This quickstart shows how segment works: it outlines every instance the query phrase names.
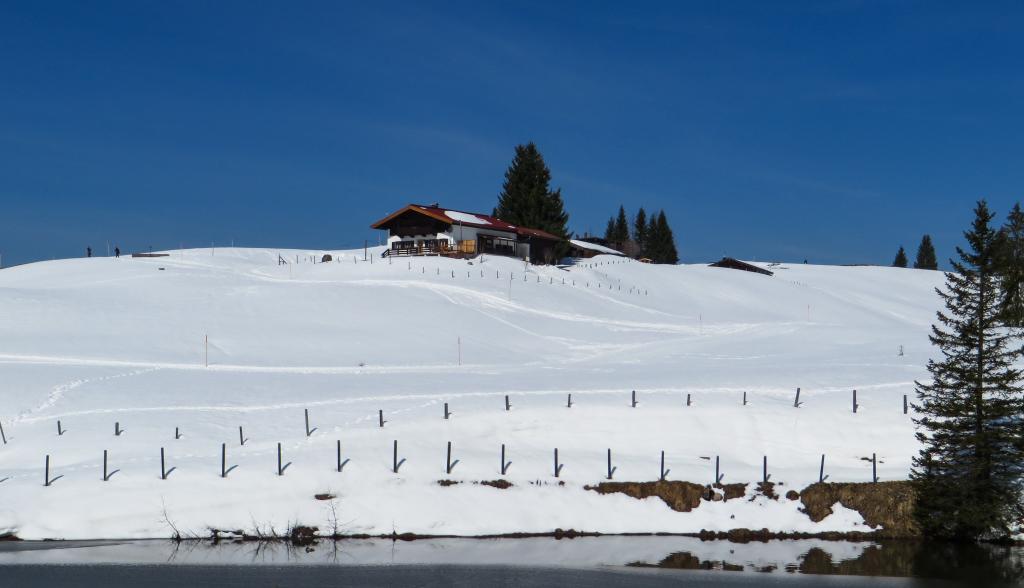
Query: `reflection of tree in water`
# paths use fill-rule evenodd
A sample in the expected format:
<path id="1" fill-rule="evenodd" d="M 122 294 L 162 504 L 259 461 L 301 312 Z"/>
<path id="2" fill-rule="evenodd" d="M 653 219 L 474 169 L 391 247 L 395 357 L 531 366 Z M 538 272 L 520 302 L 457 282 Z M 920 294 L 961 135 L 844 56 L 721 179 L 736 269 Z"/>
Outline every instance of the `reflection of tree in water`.
<path id="1" fill-rule="evenodd" d="M 798 565 L 791 567 L 796 571 L 807 574 L 883 576 L 906 577 L 913 576 L 914 562 L 920 550 L 920 544 L 916 542 L 894 542 L 868 545 L 857 558 L 833 561 L 833 555 L 823 549 L 816 547 L 810 549 L 801 557 Z"/>
<path id="2" fill-rule="evenodd" d="M 962 580 L 970 580 L 973 586 L 993 585 L 1019 582 L 1024 579 L 1024 547 L 1005 545 L 962 543 L 942 543 L 940 544 L 924 544 L 915 561 L 914 575 L 924 577 L 941 577 Z"/>
<path id="3" fill-rule="evenodd" d="M 996 585 L 1024 581 L 1024 548 L 1004 545 L 978 544 L 930 543 L 910 541 L 878 541 L 866 546 L 857 558 L 836 560 L 826 548 L 812 547 L 795 562 L 780 561 L 773 565 L 755 565 L 716 560 L 705 560 L 690 552 L 678 552 L 670 554 L 657 563 L 635 562 L 629 566 L 675 569 L 773 572 L 781 568 L 788 572 L 805 574 L 936 578 L 969 581 L 972 586 Z"/>

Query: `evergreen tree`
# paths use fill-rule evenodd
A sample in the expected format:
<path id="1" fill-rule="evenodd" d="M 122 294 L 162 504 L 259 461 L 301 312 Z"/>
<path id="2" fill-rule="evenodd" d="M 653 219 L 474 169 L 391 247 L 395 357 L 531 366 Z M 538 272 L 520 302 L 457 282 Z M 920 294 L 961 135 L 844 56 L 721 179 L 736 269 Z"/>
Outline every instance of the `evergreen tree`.
<path id="1" fill-rule="evenodd" d="M 655 263 L 673 264 L 678 263 L 678 255 L 672 231 L 668 223 L 664 211 L 660 211 L 657 215 L 652 215 L 646 230 L 646 242 L 644 255 L 649 258 Z"/>
<path id="2" fill-rule="evenodd" d="M 647 227 L 647 220 L 645 210 L 641 207 L 638 211 L 634 219 L 633 227 L 633 239 L 637 244 L 641 256 L 644 255 L 644 250 L 646 241 Z"/>
<path id="3" fill-rule="evenodd" d="M 562 238 L 567 238 L 568 232 L 566 227 L 568 219 L 561 196 L 560 189 L 550 190 L 551 174 L 535 144 L 531 142 L 525 145 L 516 146 L 513 160 L 505 174 L 505 180 L 493 215 L 509 223 L 542 230 Z M 557 258 L 564 255 L 566 247 L 564 243 L 559 243 L 556 253 Z"/>
<path id="4" fill-rule="evenodd" d="M 605 231 L 604 238 L 606 242 L 612 243 L 615 239 L 615 235 L 616 231 L 615 226 L 615 220 L 610 217 L 607 224 Z"/>
<path id="5" fill-rule="evenodd" d="M 919 269 L 937 270 L 938 266 L 934 247 L 933 247 L 930 235 L 925 234 L 922 239 L 918 249 L 916 259 L 914 264 L 914 268 Z"/>
<path id="6" fill-rule="evenodd" d="M 653 262 L 657 263 L 661 256 L 662 245 L 664 241 L 660 233 L 660 228 L 657 222 L 657 215 L 653 214 L 649 219 L 646 231 L 646 237 L 645 256 Z"/>
<path id="7" fill-rule="evenodd" d="M 1001 302 L 1004 322 L 1009 326 L 1020 328 L 1024 327 L 1024 214 L 1018 202 L 1009 213 L 1006 223 L 1001 231 L 1002 241 L 999 267 L 1003 297 Z"/>
<path id="8" fill-rule="evenodd" d="M 945 289 L 937 289 L 946 309 L 937 313 L 938 323 L 932 327 L 931 341 L 941 352 L 941 359 L 927 363 L 933 381 L 927 384 L 915 382 L 919 404 L 914 406 L 923 416 L 914 419 L 922 449 L 914 459 L 911 477 L 917 488 L 916 516 L 926 536 L 962 539 L 996 538 L 1006 536 L 1008 524 L 1019 516 L 1024 458 L 1020 372 L 1012 367 L 1016 350 L 1010 348 L 1010 334 L 1000 325 L 1000 291 L 997 271 L 998 233 L 989 224 L 993 217 L 984 201 L 977 203 L 972 229 L 964 233 L 970 250 L 957 249 L 959 261 L 951 261 L 954 271 L 947 273 Z"/>
<path id="9" fill-rule="evenodd" d="M 677 264 L 679 260 L 673 233 L 667 221 L 667 218 L 663 210 L 658 213 L 659 238 L 662 240 L 661 251 L 661 258 L 660 263 L 673 264 Z"/>
<path id="10" fill-rule="evenodd" d="M 900 247 L 892 265 L 895 267 L 906 268 L 908 264 L 908 260 L 903 246 Z"/>
<path id="11" fill-rule="evenodd" d="M 626 214 L 623 206 L 621 204 L 614 225 L 614 241 L 619 244 L 623 244 L 629 240 L 629 226 Z"/>

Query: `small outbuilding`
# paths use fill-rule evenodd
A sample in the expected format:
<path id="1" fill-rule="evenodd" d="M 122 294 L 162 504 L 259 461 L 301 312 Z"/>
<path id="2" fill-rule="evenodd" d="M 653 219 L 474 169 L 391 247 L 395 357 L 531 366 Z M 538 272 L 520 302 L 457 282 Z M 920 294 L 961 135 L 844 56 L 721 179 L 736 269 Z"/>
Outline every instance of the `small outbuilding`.
<path id="1" fill-rule="evenodd" d="M 715 267 L 739 270 L 762 274 L 772 276 L 773 272 L 755 265 L 729 257 L 723 257 L 720 261 L 710 264 L 710 267 Z"/>
<path id="2" fill-rule="evenodd" d="M 569 239 L 570 255 L 575 258 L 590 258 L 600 254 L 608 255 L 625 256 L 622 252 L 602 244 L 593 242 L 589 240 L 575 239 Z"/>

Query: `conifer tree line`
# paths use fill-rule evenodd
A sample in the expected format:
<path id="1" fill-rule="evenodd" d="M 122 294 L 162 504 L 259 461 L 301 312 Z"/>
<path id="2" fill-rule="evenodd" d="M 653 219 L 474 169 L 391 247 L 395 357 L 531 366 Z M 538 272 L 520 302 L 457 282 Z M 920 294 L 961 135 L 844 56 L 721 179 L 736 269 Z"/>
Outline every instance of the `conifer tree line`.
<path id="1" fill-rule="evenodd" d="M 917 250 L 917 252 L 913 267 L 916 269 L 938 270 L 938 266 L 936 254 L 930 235 L 925 234 L 922 238 Z M 893 263 L 893 267 L 907 267 L 908 261 L 904 248 L 901 244 Z"/>
<path id="2" fill-rule="evenodd" d="M 620 205 L 618 215 L 609 219 L 604 236 L 609 245 L 634 258 L 649 258 L 653 263 L 678 264 L 678 254 L 674 239 L 674 235 L 663 210 L 648 217 L 643 207 L 638 210 L 631 224 L 628 220 L 625 208 Z"/>
<path id="3" fill-rule="evenodd" d="M 925 234 L 922 239 L 917 251 L 916 259 L 914 265 L 915 269 L 938 270 L 938 265 L 935 250 L 930 235 Z"/>
<path id="4" fill-rule="evenodd" d="M 568 214 L 565 210 L 560 188 L 551 189 L 551 173 L 537 147 L 532 141 L 524 145 L 516 145 L 513 159 L 506 172 L 504 182 L 492 215 L 509 223 L 542 230 L 568 240 Z M 612 245 L 635 257 L 647 257 L 656 263 L 679 263 L 673 234 L 663 210 L 648 218 L 642 207 L 633 219 L 632 230 L 624 207 L 620 206 L 617 217 L 610 218 L 606 230 L 605 237 Z M 562 257 L 567 251 L 567 243 L 561 242 L 556 250 L 556 257 Z"/>
<path id="5" fill-rule="evenodd" d="M 1002 229 L 991 226 L 995 216 L 984 200 L 976 204 L 971 228 L 964 233 L 966 248 L 956 247 L 957 259 L 952 260 L 944 288 L 937 289 L 945 308 L 939 311 L 930 338 L 940 355 L 927 364 L 932 381 L 916 383 L 918 417 L 914 419 L 922 449 L 913 462 L 911 477 L 917 490 L 916 517 L 925 536 L 967 540 L 1006 539 L 1024 512 L 1024 390 L 1021 373 L 1013 364 L 1024 352 L 1014 324 L 1020 292 L 1021 236 L 1024 220 L 1017 205 Z"/>

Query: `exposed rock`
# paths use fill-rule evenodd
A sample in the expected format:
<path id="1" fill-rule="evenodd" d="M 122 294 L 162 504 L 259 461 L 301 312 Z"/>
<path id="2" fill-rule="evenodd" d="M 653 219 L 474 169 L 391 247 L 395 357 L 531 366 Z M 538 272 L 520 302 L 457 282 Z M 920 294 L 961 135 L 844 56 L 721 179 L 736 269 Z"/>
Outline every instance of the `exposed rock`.
<path id="1" fill-rule="evenodd" d="M 871 483 L 818 483 L 810 485 L 801 492 L 800 499 L 804 506 L 804 510 L 813 522 L 819 522 L 832 513 L 831 507 L 837 502 L 860 513 L 866 523 L 875 529 L 879 537 L 894 538 L 908 538 L 919 537 L 921 533 L 913 515 L 916 498 L 916 492 L 911 482 L 906 481 Z"/>
<path id="2" fill-rule="evenodd" d="M 654 482 L 603 482 L 595 486 L 585 486 L 585 489 L 595 491 L 601 494 L 622 493 L 634 498 L 641 499 L 654 496 L 660 498 L 672 509 L 681 512 L 688 512 L 699 506 L 701 499 L 705 494 L 706 487 L 698 484 L 680 481 L 656 481 Z"/>

